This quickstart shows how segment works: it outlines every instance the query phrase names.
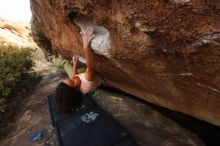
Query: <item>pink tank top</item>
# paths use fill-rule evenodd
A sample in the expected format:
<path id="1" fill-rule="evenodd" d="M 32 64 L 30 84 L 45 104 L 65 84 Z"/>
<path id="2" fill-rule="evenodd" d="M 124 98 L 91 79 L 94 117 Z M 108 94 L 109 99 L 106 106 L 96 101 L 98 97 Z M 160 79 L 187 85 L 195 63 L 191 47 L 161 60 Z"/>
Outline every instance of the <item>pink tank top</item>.
<path id="1" fill-rule="evenodd" d="M 84 94 L 94 91 L 101 83 L 101 79 L 100 78 L 96 76 L 94 80 L 92 81 L 88 81 L 85 77 L 85 73 L 81 73 L 81 74 L 76 75 L 79 76 L 80 80 L 81 80 L 80 91 Z"/>

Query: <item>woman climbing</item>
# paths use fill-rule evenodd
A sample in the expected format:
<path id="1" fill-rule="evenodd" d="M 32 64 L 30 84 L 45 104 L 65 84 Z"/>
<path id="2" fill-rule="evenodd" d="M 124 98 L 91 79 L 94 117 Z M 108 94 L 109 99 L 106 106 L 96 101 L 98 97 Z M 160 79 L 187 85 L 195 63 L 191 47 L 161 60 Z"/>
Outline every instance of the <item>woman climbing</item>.
<path id="1" fill-rule="evenodd" d="M 101 80 L 95 73 L 95 64 L 94 55 L 89 46 L 91 41 L 94 36 L 93 33 L 94 29 L 92 27 L 88 27 L 84 33 L 80 32 L 82 36 L 83 44 L 83 51 L 85 55 L 87 61 L 86 64 L 86 69 L 85 73 L 83 73 L 77 74 L 76 69 L 78 58 L 77 56 L 73 56 L 72 59 L 72 64 L 67 60 L 59 58 L 58 58 L 50 53 L 49 53 L 48 57 L 50 62 L 52 62 L 55 66 L 60 67 L 61 67 L 65 70 L 68 75 L 69 78 L 64 80 L 57 86 L 55 94 L 55 98 L 57 107 L 61 113 L 66 113 L 66 114 L 70 113 L 80 106 L 81 99 L 81 95 L 89 93 L 93 91 L 101 84 Z"/>

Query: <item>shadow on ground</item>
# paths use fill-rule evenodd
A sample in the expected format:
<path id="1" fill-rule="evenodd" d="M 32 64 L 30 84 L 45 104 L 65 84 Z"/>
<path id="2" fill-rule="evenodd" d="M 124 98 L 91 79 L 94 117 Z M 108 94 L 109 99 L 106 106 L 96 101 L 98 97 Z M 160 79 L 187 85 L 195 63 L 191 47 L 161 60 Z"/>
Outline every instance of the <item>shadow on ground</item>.
<path id="1" fill-rule="evenodd" d="M 220 127 L 209 123 L 205 121 L 201 120 L 195 118 L 179 112 L 174 111 L 158 106 L 145 101 L 141 99 L 126 93 L 120 90 L 107 87 L 102 87 L 104 90 L 120 94 L 126 96 L 130 97 L 130 98 L 146 105 L 159 112 L 168 118 L 174 121 L 180 125 L 184 128 L 190 131 L 195 134 L 198 138 L 202 140 L 205 145 L 210 146 L 219 146 L 220 144 Z"/>

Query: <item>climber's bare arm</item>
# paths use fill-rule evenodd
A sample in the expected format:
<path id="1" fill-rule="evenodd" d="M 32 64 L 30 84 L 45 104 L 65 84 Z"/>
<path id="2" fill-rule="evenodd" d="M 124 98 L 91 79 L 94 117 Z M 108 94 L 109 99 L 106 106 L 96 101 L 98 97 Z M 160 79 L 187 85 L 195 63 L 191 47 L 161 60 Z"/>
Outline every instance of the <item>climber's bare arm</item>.
<path id="1" fill-rule="evenodd" d="M 78 57 L 77 56 L 73 56 L 72 59 L 72 66 L 73 64 L 72 69 L 72 74 L 71 78 L 73 78 L 76 74 L 76 68 L 78 61 Z"/>
<path id="2" fill-rule="evenodd" d="M 87 80 L 91 81 L 94 80 L 95 74 L 95 64 L 94 55 L 89 46 L 90 43 L 93 37 L 94 37 L 93 32 L 94 31 L 92 27 L 88 27 L 85 33 L 83 33 L 81 32 L 82 37 L 83 41 L 83 51 L 85 55 L 87 61 L 86 66 L 87 64 L 86 75 L 87 76 L 85 76 Z"/>
<path id="3" fill-rule="evenodd" d="M 87 61 L 86 77 L 87 80 L 90 81 L 94 80 L 95 74 L 94 55 L 92 51 L 88 48 L 86 48 L 85 50 L 84 48 L 84 53 L 86 57 Z"/>

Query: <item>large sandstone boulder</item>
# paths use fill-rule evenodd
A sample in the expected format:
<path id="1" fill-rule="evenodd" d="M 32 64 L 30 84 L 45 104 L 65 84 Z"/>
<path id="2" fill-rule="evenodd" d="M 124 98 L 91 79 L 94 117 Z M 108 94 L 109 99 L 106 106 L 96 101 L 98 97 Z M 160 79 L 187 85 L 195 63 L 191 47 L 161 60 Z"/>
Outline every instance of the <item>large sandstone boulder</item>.
<path id="1" fill-rule="evenodd" d="M 68 58 L 75 54 L 83 55 L 81 49 L 81 38 L 79 34 L 80 26 L 74 19 L 83 16 L 90 17 L 97 26 L 102 26 L 108 31 L 110 36 L 107 40 L 111 47 L 106 47 L 104 53 L 96 51 L 96 65 L 98 73 L 104 78 L 107 84 L 139 97 L 152 103 L 177 111 L 193 116 L 220 126 L 220 0 L 154 0 L 145 0 L 141 1 L 127 0 L 58 0 L 31 0 L 31 7 L 33 15 L 32 22 L 32 28 L 34 39 L 42 48 L 46 49 L 52 47 L 53 51 L 62 55 L 63 57 Z"/>

